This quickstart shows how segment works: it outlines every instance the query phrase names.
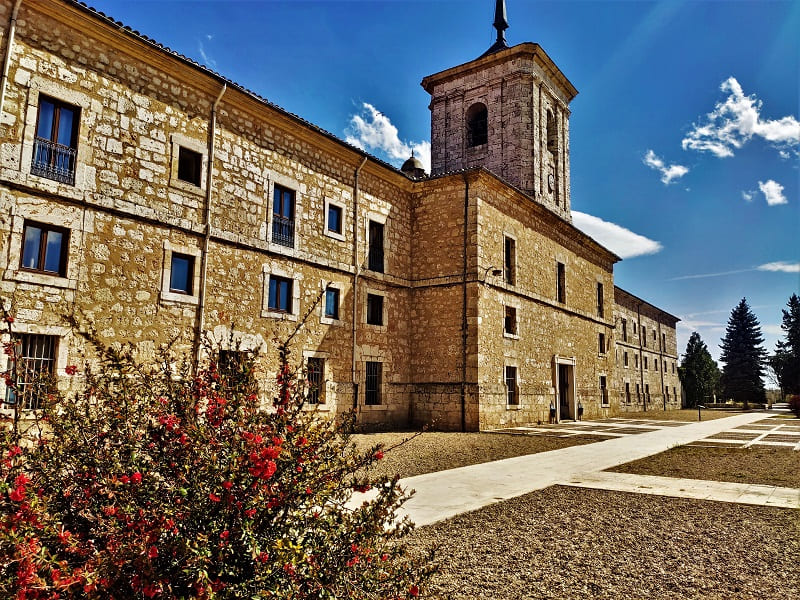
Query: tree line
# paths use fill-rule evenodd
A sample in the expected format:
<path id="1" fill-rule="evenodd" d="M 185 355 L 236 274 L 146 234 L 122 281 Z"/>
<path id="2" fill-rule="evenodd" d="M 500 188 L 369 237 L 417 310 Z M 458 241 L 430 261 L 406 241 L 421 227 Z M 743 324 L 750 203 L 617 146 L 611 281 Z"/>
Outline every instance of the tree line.
<path id="1" fill-rule="evenodd" d="M 785 337 L 777 342 L 774 352 L 770 355 L 763 347 L 764 340 L 759 323 L 744 297 L 732 311 L 720 345 L 722 370 L 711 356 L 706 345 L 697 332 L 692 333 L 679 369 L 679 374 L 684 393 L 684 402 L 687 407 L 694 407 L 709 401 L 716 395 L 740 403 L 747 409 L 750 403 L 764 403 L 766 399 L 764 376 L 769 372 L 780 389 L 782 396 L 800 394 L 800 297 L 793 293 L 787 303 L 787 308 L 782 310 L 782 329 Z"/>

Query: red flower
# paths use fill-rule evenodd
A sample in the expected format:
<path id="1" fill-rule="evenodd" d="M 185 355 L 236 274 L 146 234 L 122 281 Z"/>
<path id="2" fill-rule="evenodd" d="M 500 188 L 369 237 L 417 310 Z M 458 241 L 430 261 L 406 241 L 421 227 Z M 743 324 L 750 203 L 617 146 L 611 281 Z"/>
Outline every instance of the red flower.
<path id="1" fill-rule="evenodd" d="M 142 477 L 141 473 L 137 471 L 138 472 L 133 473 L 131 477 L 132 481 L 136 484 L 140 483 L 142 479 Z"/>
<path id="2" fill-rule="evenodd" d="M 156 546 L 151 546 L 148 551 L 148 558 L 153 559 L 155 559 L 159 554 L 158 550 Z"/>
<path id="3" fill-rule="evenodd" d="M 14 321 L 14 317 L 10 315 L 6 315 L 5 317 L 5 321 L 8 323 L 13 323 Z"/>
<path id="4" fill-rule="evenodd" d="M 229 530 L 224 530 L 224 531 L 220 533 L 220 538 L 224 540 L 226 540 L 228 539 L 230 534 Z"/>
<path id="5" fill-rule="evenodd" d="M 23 502 L 25 495 L 25 488 L 21 486 L 15 489 L 14 491 L 9 494 L 9 498 L 13 501 L 18 502 Z"/>
<path id="6" fill-rule="evenodd" d="M 419 595 L 419 587 L 416 585 L 412 585 L 409 589 L 409 595 L 413 597 L 418 597 Z"/>
<path id="7" fill-rule="evenodd" d="M 380 460 L 384 458 L 384 454 L 383 451 L 380 450 L 375 453 L 375 458 L 378 460 Z"/>
<path id="8" fill-rule="evenodd" d="M 124 475 L 120 477 L 120 481 L 124 484 L 128 484 L 130 482 L 130 478 L 126 475 Z"/>
<path id="9" fill-rule="evenodd" d="M 78 369 L 79 368 L 75 365 L 67 365 L 65 369 L 66 374 L 71 376 L 76 374 Z"/>
<path id="10" fill-rule="evenodd" d="M 218 502 L 222 499 L 220 497 L 212 493 L 209 493 L 208 498 L 213 502 Z"/>
<path id="11" fill-rule="evenodd" d="M 226 481 L 222 483 L 222 487 L 226 489 L 226 490 L 230 490 L 232 486 L 233 485 L 231 481 Z"/>

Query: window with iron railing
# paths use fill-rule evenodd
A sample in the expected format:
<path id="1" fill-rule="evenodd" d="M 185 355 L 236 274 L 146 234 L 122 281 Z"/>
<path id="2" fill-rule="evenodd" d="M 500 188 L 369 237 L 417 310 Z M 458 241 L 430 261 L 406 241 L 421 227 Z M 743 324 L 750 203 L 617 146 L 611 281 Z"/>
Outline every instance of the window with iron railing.
<path id="1" fill-rule="evenodd" d="M 77 152 L 77 137 L 80 109 L 44 96 L 40 96 L 37 119 L 36 133 L 34 139 L 31 169 L 32 174 L 74 186 Z"/>
<path id="2" fill-rule="evenodd" d="M 517 368 L 513 366 L 505 366 L 505 377 L 507 401 L 507 405 L 514 406 L 519 404 L 519 393 L 517 381 Z"/>
<path id="3" fill-rule="evenodd" d="M 307 360 L 307 376 L 308 386 L 306 398 L 306 402 L 310 404 L 317 404 L 324 403 L 324 358 L 310 357 Z"/>
<path id="4" fill-rule="evenodd" d="M 294 191 L 276 184 L 274 187 L 273 204 L 272 242 L 281 245 L 292 248 L 294 247 L 295 225 L 295 193 Z"/>
<path id="5" fill-rule="evenodd" d="M 14 341 L 14 354 L 8 366 L 8 372 L 11 378 L 7 385 L 5 403 L 12 407 L 19 402 L 22 409 L 33 410 L 41 408 L 43 399 L 53 390 L 58 337 L 49 335 L 27 334 L 21 334 Z"/>

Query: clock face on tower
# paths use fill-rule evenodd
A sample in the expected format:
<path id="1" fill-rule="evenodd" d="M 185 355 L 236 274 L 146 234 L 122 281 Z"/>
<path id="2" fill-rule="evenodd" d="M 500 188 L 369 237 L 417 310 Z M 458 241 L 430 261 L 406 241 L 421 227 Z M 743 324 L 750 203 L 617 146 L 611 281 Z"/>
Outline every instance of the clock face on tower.
<path id="1" fill-rule="evenodd" d="M 555 179 L 553 174 L 549 174 L 548 179 L 548 189 L 551 193 L 553 191 L 555 183 Z"/>

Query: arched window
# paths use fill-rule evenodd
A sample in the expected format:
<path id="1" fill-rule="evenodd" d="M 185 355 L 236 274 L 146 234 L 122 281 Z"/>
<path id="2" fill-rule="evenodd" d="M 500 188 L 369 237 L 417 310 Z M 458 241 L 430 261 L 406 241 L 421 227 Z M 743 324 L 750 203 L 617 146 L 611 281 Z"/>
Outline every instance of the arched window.
<path id="1" fill-rule="evenodd" d="M 469 108 L 466 115 L 467 129 L 467 143 L 468 147 L 473 147 L 486 144 L 488 140 L 488 111 L 486 106 L 482 103 L 476 103 Z"/>
<path id="2" fill-rule="evenodd" d="M 548 109 L 547 114 L 546 130 L 547 138 L 547 149 L 551 154 L 556 154 L 558 149 L 558 132 L 554 116 L 552 112 Z"/>

